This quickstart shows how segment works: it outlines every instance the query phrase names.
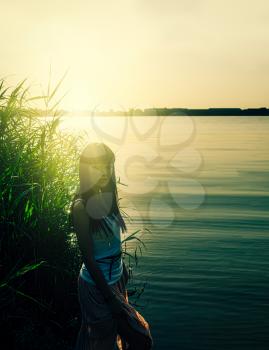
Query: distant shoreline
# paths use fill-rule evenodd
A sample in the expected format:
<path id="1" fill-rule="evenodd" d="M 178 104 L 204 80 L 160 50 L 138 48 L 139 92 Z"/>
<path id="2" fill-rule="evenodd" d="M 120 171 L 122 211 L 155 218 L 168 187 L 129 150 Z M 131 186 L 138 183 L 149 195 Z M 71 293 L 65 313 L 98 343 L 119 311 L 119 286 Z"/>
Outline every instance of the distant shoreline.
<path id="1" fill-rule="evenodd" d="M 71 112 L 67 111 L 61 111 L 65 115 L 70 115 L 88 116 L 92 115 L 97 116 L 157 116 L 215 116 L 269 116 L 269 109 L 264 107 L 259 108 L 250 108 L 246 109 L 236 108 L 218 108 L 198 109 L 176 108 L 148 108 L 143 110 L 141 109 L 130 109 L 126 111 L 116 111 L 112 110 L 108 111 L 75 111 Z"/>
<path id="2" fill-rule="evenodd" d="M 130 109 L 126 111 L 119 110 L 115 111 L 114 110 L 106 111 L 91 111 L 89 110 L 85 111 L 75 110 L 71 111 L 63 110 L 58 110 L 62 116 L 83 116 L 87 117 L 92 116 L 154 116 L 269 116 L 269 109 L 264 107 L 260 108 L 250 108 L 246 109 L 236 108 L 217 108 L 199 109 L 177 108 L 158 108 L 136 109 Z M 40 109 L 36 109 L 37 114 L 40 116 L 50 115 L 50 110 L 45 111 Z"/>

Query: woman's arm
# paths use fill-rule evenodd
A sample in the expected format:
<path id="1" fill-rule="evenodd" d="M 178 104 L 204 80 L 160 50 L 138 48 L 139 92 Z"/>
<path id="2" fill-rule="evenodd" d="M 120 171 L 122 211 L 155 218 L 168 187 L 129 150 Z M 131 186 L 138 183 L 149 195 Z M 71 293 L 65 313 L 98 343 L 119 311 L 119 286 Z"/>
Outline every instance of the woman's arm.
<path id="1" fill-rule="evenodd" d="M 83 204 L 78 200 L 73 207 L 73 218 L 74 226 L 80 250 L 82 254 L 82 258 L 85 265 L 87 269 L 90 273 L 94 281 L 106 300 L 109 301 L 113 299 L 114 295 L 111 290 L 102 272 L 94 259 L 93 248 L 93 239 L 89 229 L 89 217 L 85 211 Z"/>
<path id="2" fill-rule="evenodd" d="M 125 282 L 125 284 L 127 284 L 129 279 L 130 278 L 129 273 L 125 264 L 123 260 L 123 274 Z"/>

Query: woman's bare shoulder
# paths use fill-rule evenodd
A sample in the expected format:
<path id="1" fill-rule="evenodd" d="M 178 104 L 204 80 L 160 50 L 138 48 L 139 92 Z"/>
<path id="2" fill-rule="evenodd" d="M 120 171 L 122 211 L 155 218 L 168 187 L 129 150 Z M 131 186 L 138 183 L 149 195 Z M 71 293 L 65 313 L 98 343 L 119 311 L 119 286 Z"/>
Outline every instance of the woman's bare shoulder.
<path id="1" fill-rule="evenodd" d="M 85 213 L 84 201 L 80 198 L 78 198 L 74 201 L 73 206 L 73 215 L 76 214 L 74 215 Z"/>
<path id="2" fill-rule="evenodd" d="M 89 228 L 89 217 L 85 209 L 84 204 L 82 200 L 76 200 L 73 205 L 73 209 L 72 213 L 73 215 L 73 219 L 74 227 L 77 233 L 77 234 L 82 235 L 88 234 Z"/>

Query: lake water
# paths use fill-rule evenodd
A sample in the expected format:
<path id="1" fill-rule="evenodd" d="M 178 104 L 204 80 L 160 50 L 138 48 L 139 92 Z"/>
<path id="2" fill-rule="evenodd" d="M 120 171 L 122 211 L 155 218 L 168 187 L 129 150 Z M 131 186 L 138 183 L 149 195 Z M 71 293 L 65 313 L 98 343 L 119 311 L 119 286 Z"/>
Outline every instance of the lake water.
<path id="1" fill-rule="evenodd" d="M 122 206 L 132 219 L 126 222 L 130 233 L 143 228 L 145 233 L 141 237 L 147 249 L 142 248 L 142 257 L 138 249 L 138 267 L 133 263 L 134 278 L 128 285 L 129 290 L 146 285 L 139 300 L 130 299 L 150 324 L 156 350 L 172 349 L 189 350 L 221 350 L 225 349 L 248 350 L 265 350 L 269 348 L 269 224 L 268 216 L 269 198 L 269 117 L 135 117 L 127 119 L 123 117 L 95 118 L 64 118 L 61 127 L 73 132 L 86 131 L 90 141 L 104 141 L 116 152 L 116 174 L 124 185 L 118 185 Z M 136 245 L 132 241 L 127 248 L 133 253 Z"/>

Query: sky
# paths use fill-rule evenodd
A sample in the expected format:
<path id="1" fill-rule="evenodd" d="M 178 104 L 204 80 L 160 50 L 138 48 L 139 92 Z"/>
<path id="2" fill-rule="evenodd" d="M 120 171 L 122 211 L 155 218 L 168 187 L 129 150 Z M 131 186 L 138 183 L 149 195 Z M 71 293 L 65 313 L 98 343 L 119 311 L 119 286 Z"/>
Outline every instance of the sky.
<path id="1" fill-rule="evenodd" d="M 247 108 L 252 107 L 269 107 L 269 0 L 95 0 L 0 0 L 0 27 L 1 33 L 0 56 L 0 77 L 5 79 L 11 86 L 26 78 L 33 95 L 37 95 L 46 90 L 51 72 L 52 84 L 56 84 L 67 70 L 67 74 L 56 97 L 66 94 L 60 107 L 71 110 L 106 110 L 110 109 L 121 110 L 132 108 L 171 108 L 175 107 L 190 108 L 231 107 Z"/>

